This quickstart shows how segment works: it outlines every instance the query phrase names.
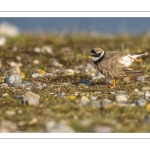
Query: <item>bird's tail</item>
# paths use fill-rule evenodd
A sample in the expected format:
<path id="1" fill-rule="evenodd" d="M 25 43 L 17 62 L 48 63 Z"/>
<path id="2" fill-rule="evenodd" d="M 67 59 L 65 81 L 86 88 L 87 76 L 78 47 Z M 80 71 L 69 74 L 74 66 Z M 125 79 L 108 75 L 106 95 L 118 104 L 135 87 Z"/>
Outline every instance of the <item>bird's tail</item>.
<path id="1" fill-rule="evenodd" d="M 145 56 L 148 56 L 150 54 L 146 51 L 144 52 L 142 52 L 135 55 L 132 55 L 133 58 L 136 58 L 141 57 L 141 58 Z"/>

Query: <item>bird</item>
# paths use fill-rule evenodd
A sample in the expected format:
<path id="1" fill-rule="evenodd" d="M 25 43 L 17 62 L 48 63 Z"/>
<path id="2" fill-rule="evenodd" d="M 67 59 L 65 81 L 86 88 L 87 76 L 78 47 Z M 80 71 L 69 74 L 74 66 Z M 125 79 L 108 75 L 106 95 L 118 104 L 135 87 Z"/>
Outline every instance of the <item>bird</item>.
<path id="1" fill-rule="evenodd" d="M 96 47 L 91 50 L 90 55 L 88 58 L 91 58 L 99 74 L 92 79 L 98 79 L 108 77 L 115 78 L 121 78 L 126 77 L 131 75 L 135 75 L 140 73 L 142 72 L 138 70 L 134 70 L 131 68 L 129 67 L 131 66 L 133 62 L 142 62 L 141 56 L 148 56 L 148 52 L 142 52 L 137 54 L 131 55 L 130 53 L 114 51 L 104 51 L 102 48 Z"/>

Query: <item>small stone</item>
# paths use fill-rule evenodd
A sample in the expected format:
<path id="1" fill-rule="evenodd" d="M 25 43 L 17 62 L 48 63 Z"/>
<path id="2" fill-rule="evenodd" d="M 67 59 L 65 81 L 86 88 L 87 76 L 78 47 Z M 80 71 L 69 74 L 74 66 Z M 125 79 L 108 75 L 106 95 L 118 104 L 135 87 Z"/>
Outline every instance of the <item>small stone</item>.
<path id="1" fill-rule="evenodd" d="M 145 95 L 145 99 L 148 101 L 150 101 L 150 92 L 148 91 L 146 91 L 144 95 Z"/>
<path id="2" fill-rule="evenodd" d="M 41 90 L 47 86 L 45 83 L 37 82 L 36 83 L 34 87 L 40 90 Z"/>
<path id="3" fill-rule="evenodd" d="M 101 107 L 100 102 L 101 101 L 92 101 L 88 104 L 94 108 L 100 108 Z"/>
<path id="4" fill-rule="evenodd" d="M 65 98 L 65 93 L 62 93 L 55 95 L 56 97 L 61 98 Z"/>
<path id="5" fill-rule="evenodd" d="M 33 64 L 39 64 L 40 63 L 39 60 L 33 60 Z"/>
<path id="6" fill-rule="evenodd" d="M 75 132 L 74 129 L 73 129 L 69 126 L 61 123 L 57 123 L 52 121 L 47 123 L 46 122 L 45 128 L 45 132 L 50 133 L 74 133 Z"/>
<path id="7" fill-rule="evenodd" d="M 21 87 L 24 88 L 32 86 L 32 83 L 27 81 L 23 81 L 25 82 L 22 82 Z"/>
<path id="8" fill-rule="evenodd" d="M 0 88 L 8 88 L 8 84 L 6 83 L 2 83 L 1 85 L 0 83 Z"/>
<path id="9" fill-rule="evenodd" d="M 30 91 L 26 92 L 23 96 L 23 101 L 22 102 L 28 105 L 34 105 L 35 106 L 39 104 L 40 95 L 39 97 L 39 95 L 34 93 Z"/>
<path id="10" fill-rule="evenodd" d="M 21 57 L 20 56 L 16 56 L 15 58 L 17 61 L 21 61 Z"/>
<path id="11" fill-rule="evenodd" d="M 0 123 L 0 132 L 3 133 L 17 132 L 18 129 L 16 124 L 10 121 L 6 120 L 2 120 Z"/>
<path id="12" fill-rule="evenodd" d="M 101 107 L 107 108 L 111 106 L 112 106 L 112 101 L 108 99 L 104 99 L 100 101 L 100 104 L 103 106 Z"/>
<path id="13" fill-rule="evenodd" d="M 145 91 L 143 92 L 148 91 L 150 90 L 150 87 L 142 87 L 142 91 Z"/>
<path id="14" fill-rule="evenodd" d="M 17 74 L 13 74 L 15 75 L 7 76 L 4 80 L 4 82 L 13 86 L 17 86 L 21 84 L 22 83 L 22 79 L 21 75 Z"/>
<path id="15" fill-rule="evenodd" d="M 33 51 L 37 53 L 40 53 L 41 51 L 42 50 L 38 47 L 35 47 Z"/>
<path id="16" fill-rule="evenodd" d="M 142 107 L 146 106 L 147 102 L 143 97 L 141 97 L 135 101 L 135 104 L 138 106 Z"/>
<path id="17" fill-rule="evenodd" d="M 38 73 L 33 73 L 32 76 L 32 78 L 43 77 L 46 75 Z"/>
<path id="18" fill-rule="evenodd" d="M 65 75 L 74 75 L 75 73 L 76 72 L 72 69 L 66 69 L 64 72 Z"/>
<path id="19" fill-rule="evenodd" d="M 32 120 L 28 122 L 28 125 L 33 125 L 37 123 L 38 121 L 38 119 L 36 118 L 32 118 Z"/>
<path id="20" fill-rule="evenodd" d="M 96 100 L 98 98 L 96 96 L 92 96 L 91 94 L 90 99 L 91 100 Z"/>
<path id="21" fill-rule="evenodd" d="M 15 115 L 15 111 L 10 110 L 6 110 L 5 113 L 6 115 L 11 116 Z"/>
<path id="22" fill-rule="evenodd" d="M 84 96 L 82 96 L 80 102 L 82 103 L 80 104 L 87 105 L 90 101 L 90 99 L 88 97 Z"/>
<path id="23" fill-rule="evenodd" d="M 116 95 L 116 92 L 115 91 L 111 91 L 110 94 Z"/>
<path id="24" fill-rule="evenodd" d="M 18 114 L 22 114 L 23 111 L 22 110 L 18 110 Z"/>
<path id="25" fill-rule="evenodd" d="M 58 61 L 54 60 L 52 60 L 54 61 L 50 64 L 55 67 L 62 68 L 63 66 L 63 64 L 60 64 Z"/>
<path id="26" fill-rule="evenodd" d="M 146 82 L 145 79 L 149 77 L 149 75 L 144 75 L 142 76 L 138 76 L 137 81 Z"/>
<path id="27" fill-rule="evenodd" d="M 2 97 L 6 97 L 10 95 L 8 93 L 4 93 L 3 92 Z"/>
<path id="28" fill-rule="evenodd" d="M 125 94 L 116 94 L 115 97 L 116 101 L 119 102 L 127 102 L 129 98 L 129 95 Z"/>
<path id="29" fill-rule="evenodd" d="M 23 66 L 22 63 L 18 62 L 20 63 L 13 62 L 10 62 L 9 66 L 10 64 L 10 67 L 22 67 Z M 20 70 L 18 73 L 19 75 Z"/>
<path id="30" fill-rule="evenodd" d="M 91 86 L 94 86 L 94 83 L 93 83 L 87 79 L 81 79 L 78 83 L 79 85 L 83 84 Z"/>
<path id="31" fill-rule="evenodd" d="M 45 53 L 52 54 L 53 51 L 52 51 L 51 47 L 47 46 L 43 46 L 41 49 L 41 53 Z"/>

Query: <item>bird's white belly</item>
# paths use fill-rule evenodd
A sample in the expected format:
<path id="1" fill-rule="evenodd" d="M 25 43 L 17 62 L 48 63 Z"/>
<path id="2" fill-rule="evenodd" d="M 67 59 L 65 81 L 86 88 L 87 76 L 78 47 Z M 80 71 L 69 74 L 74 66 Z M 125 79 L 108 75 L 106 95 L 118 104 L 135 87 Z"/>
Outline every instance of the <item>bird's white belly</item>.
<path id="1" fill-rule="evenodd" d="M 134 60 L 128 57 L 131 55 L 129 55 L 122 57 L 119 61 L 119 62 L 127 67 L 131 66 L 134 61 Z"/>

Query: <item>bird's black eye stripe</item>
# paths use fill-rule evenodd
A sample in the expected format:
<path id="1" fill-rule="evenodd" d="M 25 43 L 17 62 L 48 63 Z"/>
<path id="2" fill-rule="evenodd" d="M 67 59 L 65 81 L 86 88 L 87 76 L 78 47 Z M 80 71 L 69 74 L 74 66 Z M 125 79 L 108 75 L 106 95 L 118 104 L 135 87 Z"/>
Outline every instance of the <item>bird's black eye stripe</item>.
<path id="1" fill-rule="evenodd" d="M 91 55 L 92 53 L 95 54 L 97 53 L 93 50 L 91 50 Z"/>

